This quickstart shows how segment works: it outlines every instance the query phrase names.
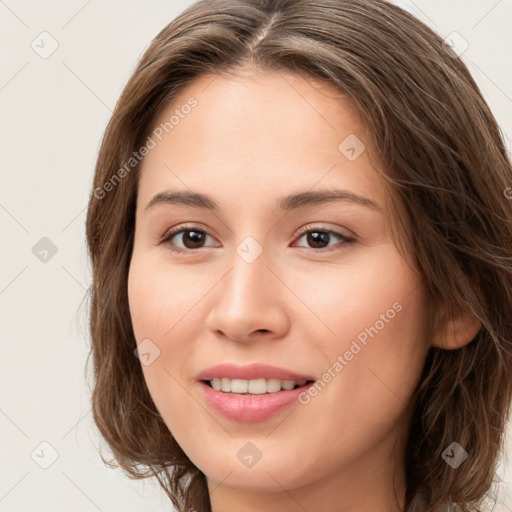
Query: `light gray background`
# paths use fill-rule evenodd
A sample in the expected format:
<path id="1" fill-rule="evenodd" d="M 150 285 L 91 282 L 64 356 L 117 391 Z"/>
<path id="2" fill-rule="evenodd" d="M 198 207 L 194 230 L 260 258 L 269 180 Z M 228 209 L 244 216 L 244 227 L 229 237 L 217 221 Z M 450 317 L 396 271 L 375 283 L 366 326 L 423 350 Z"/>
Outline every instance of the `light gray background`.
<path id="1" fill-rule="evenodd" d="M 106 468 L 98 455 L 99 437 L 92 421 L 84 370 L 89 345 L 86 316 L 79 306 L 91 278 L 86 254 L 84 224 L 94 165 L 102 133 L 120 93 L 141 54 L 160 29 L 192 2 L 184 0 L 119 1 L 79 0 L 56 2 L 0 0 L 0 132 L 1 148 L 0 221 L 2 244 L 0 272 L 1 345 L 0 370 L 0 512 L 29 511 L 168 511 L 172 507 L 155 482 L 132 482 L 119 471 Z M 470 44 L 463 56 L 504 132 L 509 152 L 512 135 L 512 81 L 511 54 L 512 0 L 419 0 L 398 2 L 445 37 L 456 31 Z M 512 476 L 510 455 L 500 466 L 500 476 L 506 481 L 500 488 L 498 512 L 512 511 Z M 32 49 L 31 43 L 42 45 L 40 33 L 46 31 L 58 42 L 58 49 L 45 60 Z M 42 263 L 31 250 L 45 236 L 57 247 L 57 254 Z M 51 462 L 52 449 L 40 442 L 48 442 L 59 456 L 47 470 L 37 465 Z M 509 428 L 507 454 L 512 450 Z"/>

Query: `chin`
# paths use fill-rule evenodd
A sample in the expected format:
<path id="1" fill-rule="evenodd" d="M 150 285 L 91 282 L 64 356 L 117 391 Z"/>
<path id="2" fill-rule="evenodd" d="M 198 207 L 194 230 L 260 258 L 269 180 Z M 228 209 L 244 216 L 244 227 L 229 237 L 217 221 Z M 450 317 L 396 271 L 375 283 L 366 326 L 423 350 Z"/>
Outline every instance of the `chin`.
<path id="1" fill-rule="evenodd" d="M 287 461 L 277 454 L 265 460 L 264 454 L 252 467 L 246 467 L 238 459 L 227 461 L 222 464 L 212 464 L 213 457 L 209 454 L 204 464 L 196 465 L 206 476 L 210 484 L 214 487 L 220 483 L 224 486 L 250 492 L 282 492 L 283 488 L 290 489 L 297 488 L 308 484 L 308 477 L 312 472 L 308 472 L 304 462 L 297 463 L 296 459 Z"/>
<path id="2" fill-rule="evenodd" d="M 233 472 L 226 477 L 228 473 L 216 471 L 205 473 L 206 477 L 213 487 L 222 481 L 222 485 L 228 487 L 246 492 L 256 492 L 260 493 L 269 492 L 282 492 L 283 487 L 287 489 L 298 487 L 305 483 L 294 482 L 283 478 L 283 474 L 278 471 L 273 469 L 253 468 L 242 471 L 238 468 L 232 470 Z"/>

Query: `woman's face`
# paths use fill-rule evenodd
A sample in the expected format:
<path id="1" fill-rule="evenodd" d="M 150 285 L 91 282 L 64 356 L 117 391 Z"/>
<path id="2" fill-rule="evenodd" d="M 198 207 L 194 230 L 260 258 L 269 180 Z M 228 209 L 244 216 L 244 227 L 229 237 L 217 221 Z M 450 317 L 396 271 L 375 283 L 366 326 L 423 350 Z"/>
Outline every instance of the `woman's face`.
<path id="1" fill-rule="evenodd" d="M 141 172 L 137 202 L 135 240 L 128 281 L 129 304 L 143 371 L 151 395 L 168 428 L 194 464 L 207 476 L 210 488 L 282 492 L 336 479 L 347 494 L 390 478 L 405 448 L 409 399 L 418 382 L 429 345 L 426 335 L 426 303 L 419 277 L 398 252 L 391 237 L 384 189 L 370 162 L 370 136 L 361 123 L 351 102 L 331 84 L 308 81 L 294 74 L 261 72 L 240 77 L 203 76 L 183 91 L 158 119 Z M 242 367 L 256 363 L 278 368 L 236 372 L 236 368 L 207 370 L 219 363 Z M 234 393 L 212 389 L 203 379 L 225 378 L 214 386 L 233 386 Z M 303 381 L 300 389 L 277 391 L 284 380 Z M 191 194 L 209 196 L 205 202 Z M 173 193 L 188 193 L 179 200 Z"/>

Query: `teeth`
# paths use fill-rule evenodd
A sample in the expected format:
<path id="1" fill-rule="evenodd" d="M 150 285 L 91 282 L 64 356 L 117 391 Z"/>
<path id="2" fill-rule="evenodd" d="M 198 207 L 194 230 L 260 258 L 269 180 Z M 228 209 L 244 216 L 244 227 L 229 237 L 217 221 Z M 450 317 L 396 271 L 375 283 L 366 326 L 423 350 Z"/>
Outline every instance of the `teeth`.
<path id="1" fill-rule="evenodd" d="M 274 393 L 283 390 L 291 390 L 295 388 L 295 386 L 301 386 L 305 384 L 306 380 L 295 381 L 274 379 L 263 379 L 265 378 L 251 380 L 222 378 L 214 378 L 209 381 L 213 389 L 228 393 L 247 394 L 257 394 Z"/>
<path id="2" fill-rule="evenodd" d="M 248 389 L 248 381 L 239 379 L 232 379 L 230 387 L 225 390 L 234 393 L 247 393 Z M 230 379 L 225 379 L 228 380 Z"/>

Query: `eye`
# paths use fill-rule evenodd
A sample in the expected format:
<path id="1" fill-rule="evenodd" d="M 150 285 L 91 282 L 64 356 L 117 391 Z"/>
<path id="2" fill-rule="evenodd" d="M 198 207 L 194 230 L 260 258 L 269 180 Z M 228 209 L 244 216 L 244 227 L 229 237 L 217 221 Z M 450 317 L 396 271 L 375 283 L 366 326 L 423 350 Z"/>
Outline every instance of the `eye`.
<path id="1" fill-rule="evenodd" d="M 325 244 L 329 243 L 334 236 L 344 246 L 352 244 L 356 241 L 356 239 L 345 235 L 336 231 L 315 227 L 317 228 L 308 225 L 300 229 L 299 232 L 300 236 L 299 239 L 306 237 L 306 242 L 313 245 L 313 248 L 305 247 L 308 250 L 316 252 L 320 251 L 323 252 L 329 252 L 335 249 L 330 248 L 326 250 Z"/>
<path id="2" fill-rule="evenodd" d="M 168 245 L 173 252 L 182 253 L 190 252 L 196 249 L 202 249 L 207 237 L 213 238 L 205 231 L 194 226 L 179 226 L 166 233 L 160 243 Z M 303 247 L 309 251 L 318 252 L 328 252 L 334 250 L 328 246 L 333 237 L 338 240 L 341 245 L 346 246 L 354 243 L 357 239 L 345 235 L 336 231 L 316 227 L 315 228 L 308 225 L 300 229 L 298 233 L 300 235 L 299 239 L 306 237 L 306 243 L 313 245 L 313 247 Z M 181 236 L 181 243 L 183 247 L 177 247 L 173 239 L 180 239 Z"/>
<path id="3" fill-rule="evenodd" d="M 160 243 L 169 245 L 171 250 L 179 253 L 183 253 L 202 248 L 201 244 L 204 244 L 205 238 L 210 236 L 203 230 L 193 227 L 185 227 L 181 226 L 168 232 Z M 181 243 L 184 244 L 184 248 L 175 247 L 175 243 L 171 241 L 175 238 L 179 238 L 181 236 Z"/>

